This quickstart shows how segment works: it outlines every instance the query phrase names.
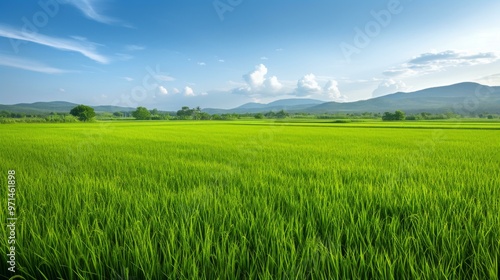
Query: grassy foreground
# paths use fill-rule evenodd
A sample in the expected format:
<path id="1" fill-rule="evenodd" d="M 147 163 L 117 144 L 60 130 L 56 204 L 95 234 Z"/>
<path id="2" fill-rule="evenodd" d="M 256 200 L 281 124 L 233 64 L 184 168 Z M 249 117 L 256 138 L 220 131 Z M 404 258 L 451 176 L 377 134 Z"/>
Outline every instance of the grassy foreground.
<path id="1" fill-rule="evenodd" d="M 444 123 L 427 125 L 382 124 L 283 124 L 256 122 L 117 122 L 86 124 L 30 124 L 0 125 L 0 175 L 6 187 L 7 170 L 16 170 L 17 187 L 16 268 L 27 279 L 418 279 L 499 279 L 500 264 L 500 124 L 456 124 Z M 2 238 L 1 276 L 10 277 L 6 262 L 8 230 L 4 223 L 0 230 Z M 7 188 L 2 186 L 0 219 L 7 221 Z"/>

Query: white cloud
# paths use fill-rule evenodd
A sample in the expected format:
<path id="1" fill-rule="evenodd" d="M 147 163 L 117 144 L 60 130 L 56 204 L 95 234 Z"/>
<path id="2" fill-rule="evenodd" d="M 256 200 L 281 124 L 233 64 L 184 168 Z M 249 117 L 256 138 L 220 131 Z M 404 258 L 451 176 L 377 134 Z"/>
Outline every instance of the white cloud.
<path id="1" fill-rule="evenodd" d="M 265 88 L 269 89 L 273 91 L 278 91 L 282 89 L 283 87 L 283 85 L 281 84 L 276 76 L 273 76 L 265 80 L 264 85 L 265 83 Z"/>
<path id="2" fill-rule="evenodd" d="M 63 93 L 67 91 L 63 88 L 59 88 L 59 91 Z"/>
<path id="3" fill-rule="evenodd" d="M 101 14 L 97 9 L 95 2 L 99 2 L 98 1 L 92 0 L 73 0 L 69 1 L 64 1 L 64 3 L 72 5 L 81 11 L 86 17 L 95 21 L 107 24 L 116 24 L 121 22 L 118 20 Z"/>
<path id="4" fill-rule="evenodd" d="M 399 66 L 383 72 L 384 75 L 390 77 L 405 77 L 425 74 L 442 71 L 451 67 L 470 66 L 486 64 L 492 63 L 498 60 L 499 58 L 496 54 L 491 52 L 487 53 L 475 53 L 459 52 L 451 50 L 440 52 L 433 52 L 421 54 L 413 58 L 407 62 Z"/>
<path id="5" fill-rule="evenodd" d="M 498 74 L 494 74 L 484 77 L 483 77 L 477 80 L 479 82 L 483 84 L 494 86 L 496 85 L 500 85 L 500 73 L 496 73 Z"/>
<path id="6" fill-rule="evenodd" d="M 265 77 L 268 71 L 267 67 L 265 65 L 261 64 L 256 66 L 254 71 L 246 75 L 244 75 L 244 79 L 252 88 L 256 88 L 262 86 L 265 80 Z"/>
<path id="7" fill-rule="evenodd" d="M 144 46 L 134 45 L 126 45 L 125 48 L 126 51 L 138 51 L 145 50 L 145 47 Z"/>
<path id="8" fill-rule="evenodd" d="M 175 95 L 176 94 L 180 93 L 180 90 L 176 88 L 173 88 L 172 91 Z"/>
<path id="9" fill-rule="evenodd" d="M 158 80 L 166 82 L 171 82 L 176 80 L 175 78 L 169 75 L 163 74 L 158 74 L 154 75 L 154 77 L 157 81 Z"/>
<path id="10" fill-rule="evenodd" d="M 338 82 L 333 80 L 330 80 L 325 84 L 324 89 L 324 93 L 332 100 L 337 100 L 341 98 L 342 98 L 342 96 L 339 89 L 338 88 Z"/>
<path id="11" fill-rule="evenodd" d="M 130 77 L 121 77 L 124 79 L 129 82 L 134 81 L 134 79 Z"/>
<path id="12" fill-rule="evenodd" d="M 134 58 L 134 56 L 128 54 L 120 53 L 115 53 L 116 56 L 118 60 L 122 61 L 126 61 L 130 60 Z"/>
<path id="13" fill-rule="evenodd" d="M 43 45 L 62 50 L 66 51 L 70 51 L 77 52 L 95 61 L 105 64 L 109 63 L 109 59 L 106 57 L 97 53 L 95 49 L 96 44 L 85 41 L 65 39 L 53 37 L 42 35 L 38 33 L 27 33 L 4 25 L 0 25 L 0 37 L 14 39 L 31 42 L 38 44 Z"/>
<path id="14" fill-rule="evenodd" d="M 296 92 L 298 96 L 308 96 L 316 94 L 320 94 L 322 92 L 322 88 L 319 85 L 314 74 L 311 73 L 306 75 L 300 79 L 299 80 L 298 79 Z"/>
<path id="15" fill-rule="evenodd" d="M 338 87 L 338 82 L 334 80 L 330 79 L 326 81 L 325 86 L 321 87 L 317 80 L 317 77 L 312 73 L 306 75 L 298 80 L 296 89 L 294 93 L 296 96 L 316 98 L 340 101 L 348 100 L 346 96 L 342 95 Z"/>
<path id="16" fill-rule="evenodd" d="M 158 89 L 159 90 L 161 94 L 167 95 L 168 94 L 168 90 L 164 87 L 163 86 L 159 86 Z"/>
<path id="17" fill-rule="evenodd" d="M 0 65 L 31 71 L 49 74 L 56 74 L 67 73 L 68 71 L 52 67 L 33 61 L 8 56 L 0 55 Z"/>
<path id="18" fill-rule="evenodd" d="M 183 94 L 186 96 L 195 96 L 194 90 L 191 87 L 187 86 L 184 89 Z"/>
<path id="19" fill-rule="evenodd" d="M 232 91 L 235 93 L 250 95 L 262 95 L 277 94 L 282 93 L 283 86 L 276 76 L 266 77 L 268 71 L 267 67 L 263 64 L 255 65 L 255 70 L 243 76 L 243 78 L 246 84 L 235 89 Z"/>
<path id="20" fill-rule="evenodd" d="M 198 62 L 197 64 L 200 66 L 206 66 L 206 63 L 204 62 Z"/>
<path id="21" fill-rule="evenodd" d="M 223 59 L 219 59 L 218 62 L 223 63 L 226 61 Z"/>
<path id="22" fill-rule="evenodd" d="M 406 89 L 407 87 L 405 83 L 401 81 L 396 81 L 391 79 L 381 82 L 378 87 L 373 91 L 372 96 L 374 97 L 378 97 L 402 91 Z"/>
<path id="23" fill-rule="evenodd" d="M 260 57 L 261 60 L 268 60 L 268 57 L 264 56 Z"/>

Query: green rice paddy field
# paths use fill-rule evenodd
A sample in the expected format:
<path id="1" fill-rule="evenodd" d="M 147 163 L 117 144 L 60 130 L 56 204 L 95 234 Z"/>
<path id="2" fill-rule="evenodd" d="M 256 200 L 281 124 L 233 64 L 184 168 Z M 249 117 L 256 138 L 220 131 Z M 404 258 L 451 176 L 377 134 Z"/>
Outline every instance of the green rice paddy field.
<path id="1" fill-rule="evenodd" d="M 410 122 L 395 123 L 369 122 L 344 124 L 326 123 L 283 123 L 250 121 L 226 122 L 134 122 L 66 124 L 0 124 L 0 170 L 2 179 L 0 219 L 7 221 L 8 170 L 16 171 L 16 271 L 26 279 L 499 279 L 500 271 L 500 123 Z M 2 259 L 0 275 L 11 278 L 7 262 L 9 230 L 5 222 L 1 229 Z"/>

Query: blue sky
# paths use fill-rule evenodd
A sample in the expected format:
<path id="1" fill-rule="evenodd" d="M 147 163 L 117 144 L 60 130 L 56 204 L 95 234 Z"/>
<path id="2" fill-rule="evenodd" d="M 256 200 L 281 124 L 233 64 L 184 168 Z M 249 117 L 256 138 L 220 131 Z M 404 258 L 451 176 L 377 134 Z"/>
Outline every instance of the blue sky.
<path id="1" fill-rule="evenodd" d="M 1 104 L 44 101 L 65 101 L 94 105 L 108 104 L 131 107 L 143 106 L 173 111 L 185 105 L 206 108 L 232 108 L 247 102 L 267 102 L 287 98 L 313 98 L 328 101 L 347 102 L 366 99 L 399 91 L 412 91 L 430 87 L 470 81 L 491 85 L 500 85 L 500 1 L 476 1 L 384 0 L 362 1 L 207 0 L 131 1 L 105 0 L 48 0 L 32 1 L 2 0 L 0 4 L 0 50 Z"/>

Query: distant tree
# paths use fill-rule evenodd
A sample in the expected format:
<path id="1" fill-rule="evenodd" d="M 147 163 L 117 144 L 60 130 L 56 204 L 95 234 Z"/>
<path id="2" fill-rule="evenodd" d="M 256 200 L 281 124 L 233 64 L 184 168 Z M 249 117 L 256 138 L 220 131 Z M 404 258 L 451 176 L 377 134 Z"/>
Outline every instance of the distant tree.
<path id="1" fill-rule="evenodd" d="M 387 121 L 395 120 L 394 119 L 394 117 L 392 113 L 388 112 L 384 112 L 384 114 L 382 116 L 382 120 Z"/>
<path id="2" fill-rule="evenodd" d="M 270 118 L 274 118 L 276 117 L 276 113 L 272 111 L 268 111 L 270 112 L 265 113 L 265 117 Z"/>
<path id="3" fill-rule="evenodd" d="M 198 113 L 200 114 L 200 119 L 203 120 L 211 120 L 212 118 L 213 117 L 209 114 L 205 112 Z"/>
<path id="4" fill-rule="evenodd" d="M 75 107 L 70 111 L 70 114 L 76 117 L 81 121 L 87 122 L 88 121 L 92 120 L 96 115 L 94 109 L 88 106 L 84 105 L 79 105 Z"/>
<path id="5" fill-rule="evenodd" d="M 264 114 L 260 113 L 258 113 L 253 116 L 257 119 L 264 119 L 265 118 Z"/>
<path id="6" fill-rule="evenodd" d="M 404 112 L 399 110 L 398 110 L 394 112 L 396 113 L 384 112 L 384 113 L 382 117 L 382 120 L 387 121 L 392 121 L 405 120 L 406 116 Z"/>
<path id="7" fill-rule="evenodd" d="M 192 118 L 195 110 L 193 109 L 191 109 L 187 106 L 183 106 L 180 111 L 179 109 L 176 114 L 179 119 L 187 119 Z"/>
<path id="8" fill-rule="evenodd" d="M 125 115 L 121 112 L 115 112 L 112 114 L 116 117 L 122 117 Z"/>
<path id="9" fill-rule="evenodd" d="M 398 111 L 395 111 L 394 115 L 394 119 L 397 120 L 405 120 L 405 116 L 406 116 L 404 112 L 400 110 L 396 110 Z"/>
<path id="10" fill-rule="evenodd" d="M 156 108 L 150 111 L 151 115 L 159 115 L 159 112 Z"/>
<path id="11" fill-rule="evenodd" d="M 151 115 L 150 111 L 146 108 L 144 107 L 137 107 L 137 108 L 133 113 L 132 111 L 132 115 L 135 119 L 140 120 L 146 120 L 150 119 Z"/>
<path id="12" fill-rule="evenodd" d="M 289 114 L 283 110 L 280 110 L 280 111 L 276 113 L 276 117 L 280 119 L 281 119 L 285 118 L 289 116 Z"/>

